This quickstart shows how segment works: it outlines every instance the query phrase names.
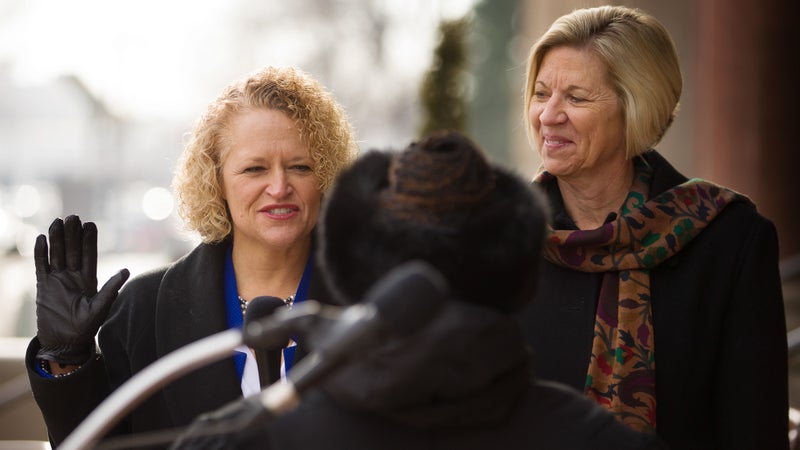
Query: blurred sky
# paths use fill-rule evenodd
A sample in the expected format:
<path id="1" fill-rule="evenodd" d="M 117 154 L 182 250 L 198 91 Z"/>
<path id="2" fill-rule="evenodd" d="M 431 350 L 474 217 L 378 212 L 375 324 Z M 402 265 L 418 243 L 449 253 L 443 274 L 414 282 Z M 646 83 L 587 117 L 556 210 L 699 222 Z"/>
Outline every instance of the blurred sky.
<path id="1" fill-rule="evenodd" d="M 148 117 L 195 118 L 225 84 L 263 65 L 299 65 L 320 78 L 347 104 L 346 97 L 357 91 L 359 79 L 380 79 L 389 84 L 396 78 L 417 80 L 430 63 L 430 51 L 435 42 L 437 25 L 440 19 L 460 17 L 468 10 L 475 0 L 306 0 L 284 1 L 250 0 L 146 0 L 127 1 L 106 0 L 0 0 L 0 64 L 5 65 L 16 83 L 36 85 L 60 74 L 76 74 L 113 113 L 129 118 Z"/>

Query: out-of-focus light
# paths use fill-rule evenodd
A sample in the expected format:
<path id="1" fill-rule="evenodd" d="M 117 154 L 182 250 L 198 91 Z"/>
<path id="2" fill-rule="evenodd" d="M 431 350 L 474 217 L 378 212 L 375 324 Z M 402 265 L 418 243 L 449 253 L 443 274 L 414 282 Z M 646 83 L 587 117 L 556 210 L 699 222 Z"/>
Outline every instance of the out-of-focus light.
<path id="1" fill-rule="evenodd" d="M 14 212 L 18 218 L 26 218 L 34 216 L 41 209 L 41 196 L 38 189 L 31 185 L 20 185 L 16 192 L 14 200 Z"/>
<path id="2" fill-rule="evenodd" d="M 174 205 L 173 197 L 167 189 L 160 187 L 154 187 L 147 190 L 142 197 L 142 209 L 146 217 L 155 221 L 160 221 L 169 217 L 172 212 Z"/>
<path id="3" fill-rule="evenodd" d="M 0 208 L 0 251 L 4 251 L 7 247 L 12 245 L 14 241 L 11 224 L 11 220 L 9 216 L 4 209 Z"/>
<path id="4" fill-rule="evenodd" d="M 456 19 L 461 17 L 478 3 L 474 0 L 445 0 L 440 3 L 440 8 L 441 14 L 444 19 Z"/>
<path id="5" fill-rule="evenodd" d="M 8 215 L 4 210 L 0 208 L 0 236 L 3 236 L 7 234 L 9 230 L 10 225 L 10 221 Z"/>
<path id="6" fill-rule="evenodd" d="M 39 233 L 37 229 L 31 225 L 25 224 L 20 224 L 20 225 L 16 232 L 16 247 L 19 254 L 24 257 L 29 257 L 33 256 L 33 252 L 35 240 Z"/>

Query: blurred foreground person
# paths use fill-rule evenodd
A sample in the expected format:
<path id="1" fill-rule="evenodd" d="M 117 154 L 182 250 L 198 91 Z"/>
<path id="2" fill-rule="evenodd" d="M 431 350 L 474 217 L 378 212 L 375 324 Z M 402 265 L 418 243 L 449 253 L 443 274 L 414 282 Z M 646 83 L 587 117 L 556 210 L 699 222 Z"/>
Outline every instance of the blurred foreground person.
<path id="1" fill-rule="evenodd" d="M 489 164 L 480 150 L 466 138 L 456 133 L 434 135 L 397 153 L 369 151 L 339 178 L 323 205 L 319 254 L 330 288 L 343 304 L 361 300 L 369 288 L 391 269 L 411 260 L 423 260 L 442 273 L 452 291 L 439 315 L 417 333 L 405 338 L 389 337 L 358 354 L 314 390 L 309 391 L 295 410 L 267 420 L 254 432 L 215 436 L 197 436 L 216 422 L 210 416 L 198 421 L 173 449 L 207 448 L 304 449 L 616 449 L 662 448 L 655 435 L 633 431 L 579 393 L 556 383 L 535 380 L 523 334 L 511 315 L 526 303 L 536 287 L 536 271 L 545 234 L 546 213 L 542 199 L 522 179 Z"/>
<path id="2" fill-rule="evenodd" d="M 302 71 L 289 68 L 266 68 L 228 86 L 197 122 L 173 181 L 181 215 L 190 229 L 199 233 L 203 242 L 179 261 L 134 278 L 114 299 L 129 273 L 124 269 L 97 292 L 97 229 L 92 222 L 81 223 L 77 215 L 55 220 L 49 230 L 49 241 L 43 234 L 36 239 L 35 260 L 37 279 L 37 337 L 30 343 L 26 361 L 35 398 L 43 414 L 53 446 L 57 445 L 111 392 L 154 361 L 197 340 L 230 328 L 241 327 L 248 302 L 258 296 L 277 296 L 289 305 L 311 298 L 324 302 L 330 299 L 314 259 L 313 233 L 320 213 L 322 195 L 340 171 L 357 157 L 356 143 L 343 110 L 323 86 Z M 117 427 L 116 434 L 132 434 L 189 424 L 197 416 L 243 396 L 260 392 L 262 382 L 253 353 L 244 347 L 233 357 L 201 368 L 154 393 Z M 294 345 L 284 351 L 284 370 L 306 352 Z M 100 325 L 99 352 L 95 348 L 95 336 Z"/>
<path id="3" fill-rule="evenodd" d="M 545 259 L 536 297 L 522 318 L 523 327 L 533 348 L 537 375 L 578 388 L 634 429 L 653 430 L 673 448 L 784 449 L 788 447 L 787 339 L 778 262 L 777 232 L 772 222 L 760 215 L 748 197 L 703 179 L 687 179 L 653 149 L 673 122 L 681 93 L 682 80 L 675 46 L 666 29 L 652 15 L 618 5 L 577 10 L 556 20 L 530 51 L 525 99 L 530 134 L 544 167 L 534 181 L 550 202 L 552 229 L 545 244 Z"/>

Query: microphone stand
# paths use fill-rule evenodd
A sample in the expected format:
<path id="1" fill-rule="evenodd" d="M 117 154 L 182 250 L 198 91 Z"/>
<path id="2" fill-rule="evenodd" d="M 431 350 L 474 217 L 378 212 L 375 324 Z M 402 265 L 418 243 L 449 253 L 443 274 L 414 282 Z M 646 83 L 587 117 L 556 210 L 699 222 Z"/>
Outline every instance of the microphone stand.
<path id="1" fill-rule="evenodd" d="M 254 349 L 256 362 L 258 368 L 260 385 L 262 389 L 280 380 L 281 354 L 282 349 L 276 350 L 272 350 Z"/>

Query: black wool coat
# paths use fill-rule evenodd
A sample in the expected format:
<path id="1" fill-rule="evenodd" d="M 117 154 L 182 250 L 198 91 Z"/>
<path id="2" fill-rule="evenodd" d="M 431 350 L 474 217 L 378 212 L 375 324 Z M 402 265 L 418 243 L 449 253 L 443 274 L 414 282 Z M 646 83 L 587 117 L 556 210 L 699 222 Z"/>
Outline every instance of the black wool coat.
<path id="1" fill-rule="evenodd" d="M 26 358 L 32 390 L 43 415 L 53 447 L 62 442 L 98 404 L 123 383 L 150 364 L 171 352 L 198 340 L 227 329 L 224 295 L 224 263 L 229 240 L 218 244 L 201 244 L 184 257 L 170 265 L 141 275 L 129 281 L 120 292 L 98 337 L 101 353 L 74 373 L 66 377 L 49 379 L 39 376 L 33 368 L 39 344 L 35 337 L 29 346 Z M 242 396 L 240 381 L 232 358 L 226 358 L 184 375 L 150 396 L 116 427 L 113 434 L 130 434 L 188 425 L 196 416 L 215 409 Z M 307 298 L 327 302 L 331 297 L 321 277 L 320 270 L 315 264 Z M 300 345 L 294 359 L 299 360 L 308 351 Z"/>
<path id="2" fill-rule="evenodd" d="M 786 328 L 778 263 L 777 233 L 774 224 L 744 202 L 730 205 L 699 235 L 676 255 L 651 271 L 651 294 L 654 318 L 657 418 L 657 433 L 673 449 L 788 449 L 787 430 L 788 400 Z M 541 271 L 539 289 L 529 308 L 519 317 L 533 351 L 534 366 L 539 377 L 562 382 L 579 390 L 583 389 L 591 352 L 596 305 L 602 274 L 582 273 L 545 262 Z M 643 155 L 654 168 L 651 197 L 687 180 L 654 150 Z M 553 213 L 552 221 L 556 229 L 574 229 L 575 225 L 567 215 L 555 182 L 548 195 Z"/>

